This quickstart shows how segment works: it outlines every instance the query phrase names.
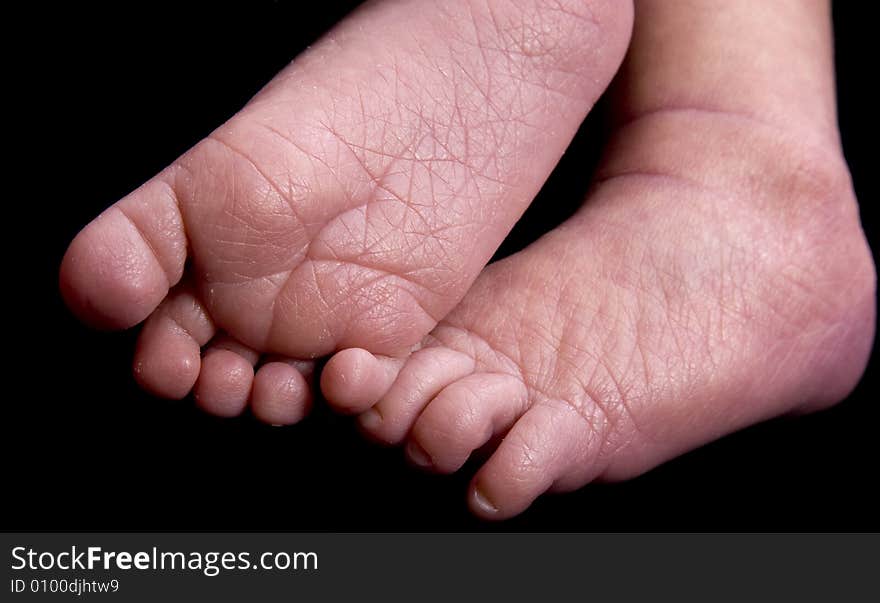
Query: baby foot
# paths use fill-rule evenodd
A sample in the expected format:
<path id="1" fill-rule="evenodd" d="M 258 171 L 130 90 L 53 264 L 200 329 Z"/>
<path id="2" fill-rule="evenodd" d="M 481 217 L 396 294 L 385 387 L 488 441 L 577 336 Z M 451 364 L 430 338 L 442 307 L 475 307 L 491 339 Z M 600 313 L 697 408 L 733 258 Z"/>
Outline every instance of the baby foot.
<path id="1" fill-rule="evenodd" d="M 585 115 L 619 66 L 628 40 L 631 16 L 627 3 L 599 1 L 486 3 L 462 1 L 445 3 L 375 2 L 362 7 L 270 82 L 242 111 L 154 178 L 97 217 L 73 241 L 61 265 L 61 288 L 68 305 L 84 320 L 102 327 L 127 328 L 146 319 L 135 366 L 140 384 L 159 395 L 182 398 L 200 378 L 197 394 L 221 415 L 240 408 L 248 383 L 265 396 L 296 396 L 299 407 L 306 403 L 295 366 L 273 363 L 252 374 L 258 351 L 308 360 L 352 345 L 385 355 L 407 352 L 457 303 L 549 174 Z M 242 344 L 234 349 L 221 341 L 202 361 L 198 352 L 220 329 Z"/>
<path id="2" fill-rule="evenodd" d="M 322 375 L 322 387 L 331 401 L 345 410 L 356 411 L 369 404 L 371 392 L 387 390 L 379 403 L 359 417 L 362 427 L 380 442 L 397 443 L 408 437 L 407 454 L 415 464 L 440 472 L 454 472 L 478 449 L 495 437 L 506 436 L 474 480 L 470 504 L 480 516 L 502 518 L 521 512 L 543 491 L 575 489 L 594 479 L 621 479 L 634 476 L 680 453 L 749 424 L 790 410 L 823 407 L 844 397 L 864 369 L 873 330 L 873 274 L 843 174 L 829 174 L 827 164 L 810 164 L 809 177 L 791 171 L 787 180 L 735 182 L 731 173 L 691 180 L 692 175 L 657 165 L 648 172 L 611 169 L 579 215 L 524 251 L 487 268 L 460 305 L 444 319 L 409 360 L 378 358 L 361 350 L 349 350 L 334 357 Z M 743 135 L 738 120 L 685 113 L 655 116 L 632 127 L 628 135 L 701 169 L 718 158 L 705 156 L 701 146 L 671 148 L 661 140 L 672 130 L 690 129 L 695 144 L 713 132 L 754 151 L 759 143 L 769 150 L 755 160 L 779 164 L 778 139 Z M 755 166 L 738 165 L 745 173 L 756 174 Z M 777 198 L 786 189 L 791 198 Z"/>
<path id="3" fill-rule="evenodd" d="M 461 304 L 447 316 L 408 360 L 378 357 L 363 350 L 346 350 L 330 360 L 322 375 L 322 389 L 335 406 L 355 413 L 381 400 L 358 418 L 366 433 L 387 444 L 407 441 L 407 455 L 416 464 L 442 473 L 458 470 L 474 451 L 504 437 L 472 482 L 469 504 L 483 518 L 506 518 L 523 511 L 541 492 L 575 489 L 595 479 L 625 479 L 723 434 L 782 413 L 823 408 L 845 397 L 864 370 L 874 333 L 875 273 L 859 223 L 857 207 L 833 126 L 830 75 L 821 63 L 808 56 L 796 64 L 818 66 L 815 74 L 796 73 L 789 82 L 770 62 L 754 73 L 732 65 L 719 79 L 742 91 L 762 75 L 779 86 L 766 88 L 785 113 L 762 110 L 759 117 L 746 106 L 730 107 L 750 95 L 702 95 L 719 74 L 705 70 L 714 64 L 687 35 L 679 41 L 698 62 L 673 65 L 692 76 L 683 82 L 655 67 L 656 82 L 633 79 L 641 60 L 660 61 L 675 45 L 656 46 L 654 33 L 664 30 L 662 3 L 643 3 L 650 32 L 637 33 L 620 90 L 626 119 L 614 138 L 589 201 L 573 218 L 523 251 L 485 269 Z M 764 29 L 725 38 L 725 23 L 750 22 L 749 9 L 709 7 L 686 16 L 690 27 L 703 20 L 705 41 L 729 40 L 717 50 L 728 56 L 743 44 L 763 48 L 779 41 Z M 824 47 L 795 42 L 800 35 L 816 36 L 823 23 L 793 12 L 798 26 L 785 31 L 798 52 L 821 53 Z M 798 98 L 798 84 L 816 92 L 809 102 L 779 102 L 786 93 Z M 766 98 L 755 102 L 760 109 L 770 106 Z M 711 97 L 719 106 L 700 105 Z"/>
<path id="4" fill-rule="evenodd" d="M 173 290 L 147 320 L 139 338 L 134 361 L 134 377 L 144 388 L 162 397 L 176 399 L 186 396 L 195 383 L 195 401 L 202 409 L 217 416 L 232 417 L 241 414 L 249 404 L 255 417 L 270 424 L 283 425 L 296 423 L 308 413 L 313 401 L 315 362 L 262 354 L 224 334 L 219 334 L 210 317 L 189 283 L 182 283 Z"/>

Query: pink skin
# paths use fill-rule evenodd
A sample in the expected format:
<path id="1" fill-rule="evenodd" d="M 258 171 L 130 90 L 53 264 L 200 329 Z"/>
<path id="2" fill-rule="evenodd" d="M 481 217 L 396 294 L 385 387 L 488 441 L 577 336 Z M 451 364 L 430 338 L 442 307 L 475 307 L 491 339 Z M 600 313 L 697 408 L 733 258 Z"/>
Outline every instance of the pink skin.
<path id="1" fill-rule="evenodd" d="M 461 298 L 548 176 L 581 122 L 619 67 L 630 35 L 632 7 L 618 0 L 450 1 L 387 0 L 367 3 L 279 74 L 245 108 L 166 169 L 97 217 L 72 241 L 61 266 L 61 293 L 81 319 L 104 328 L 126 328 L 146 320 L 134 365 L 139 383 L 157 395 L 180 399 L 194 387 L 201 407 L 227 417 L 243 411 L 249 400 L 256 414 L 287 423 L 302 416 L 301 411 L 281 411 L 281 397 L 302 409 L 307 405 L 305 381 L 293 375 L 299 367 L 261 366 L 259 353 L 308 360 L 353 346 L 386 355 L 406 355 Z M 221 329 L 242 347 L 220 352 L 210 340 Z"/>
<path id="2" fill-rule="evenodd" d="M 487 267 L 460 305 L 443 320 L 408 360 L 375 355 L 365 350 L 346 350 L 331 358 L 322 375 L 323 393 L 340 411 L 359 412 L 360 425 L 373 438 L 391 444 L 404 443 L 412 463 L 442 473 L 458 470 L 475 450 L 500 439 L 493 454 L 475 476 L 468 494 L 472 510 L 484 518 L 503 519 L 521 512 L 542 492 L 572 490 L 595 479 L 618 480 L 635 476 L 672 457 L 739 428 L 784 413 L 821 409 L 845 398 L 864 370 L 875 330 L 876 277 L 836 132 L 827 2 L 744 3 L 643 0 L 637 4 L 633 43 L 616 89 L 617 127 L 588 200 L 573 218 L 520 253 Z"/>
<path id="3" fill-rule="evenodd" d="M 248 406 L 267 423 L 294 423 L 308 410 L 311 362 L 283 359 L 337 352 L 322 372 L 322 392 L 340 410 L 357 414 L 365 433 L 385 443 L 403 443 L 412 462 L 436 472 L 453 472 L 489 441 L 498 445 L 468 491 L 472 510 L 496 520 L 518 514 L 543 492 L 574 489 L 594 479 L 625 479 L 725 433 L 778 414 L 821 409 L 844 397 L 863 371 L 874 330 L 875 277 L 836 133 L 827 3 L 640 0 L 633 44 L 616 86 L 617 129 L 588 202 L 574 218 L 524 251 L 485 269 L 458 306 L 429 335 L 421 336 L 456 302 L 532 195 L 611 73 L 630 19 L 625 3 L 579 3 L 602 28 L 570 28 L 569 15 L 539 1 L 537 14 L 501 1 L 487 17 L 474 2 L 445 5 L 469 9 L 464 28 L 445 29 L 436 4 L 375 3 L 362 10 L 271 83 L 245 110 L 182 159 L 96 220 L 73 242 L 62 269 L 62 287 L 71 306 L 90 322 L 121 328 L 148 317 L 136 356 L 136 375 L 147 390 L 177 398 L 194 388 L 202 408 L 229 417 Z M 388 65 L 393 65 L 394 96 L 388 98 Z M 194 270 L 177 286 L 188 255 Z M 502 103 L 500 122 L 485 118 Z M 374 31 L 388 32 L 377 45 Z"/>

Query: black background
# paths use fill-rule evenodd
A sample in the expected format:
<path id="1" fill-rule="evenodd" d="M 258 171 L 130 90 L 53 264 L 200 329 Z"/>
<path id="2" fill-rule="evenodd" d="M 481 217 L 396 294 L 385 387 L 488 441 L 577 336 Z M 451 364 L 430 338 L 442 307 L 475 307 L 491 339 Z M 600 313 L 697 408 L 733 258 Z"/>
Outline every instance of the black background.
<path id="1" fill-rule="evenodd" d="M 474 464 L 452 477 L 427 476 L 407 466 L 400 450 L 375 447 L 360 439 L 350 421 L 321 408 L 299 426 L 271 429 L 251 419 L 218 420 L 199 413 L 190 402 L 162 402 L 140 392 L 129 375 L 134 333 L 95 333 L 79 325 L 65 309 L 57 292 L 57 267 L 68 242 L 95 214 L 158 171 L 235 111 L 298 52 L 352 7 L 352 2 L 325 0 L 306 14 L 297 2 L 218 4 L 187 8 L 131 5 L 105 10 L 40 5 L 28 15 L 6 15 L 7 49 L 4 171 L 7 329 L 3 415 L 3 530 L 114 529 L 406 531 L 413 530 L 877 530 L 877 453 L 876 358 L 855 393 L 837 408 L 813 416 L 780 419 L 733 435 L 624 484 L 596 484 L 569 495 L 544 497 L 523 516 L 502 524 L 486 524 L 469 517 L 464 493 Z M 868 129 L 869 107 L 877 106 L 865 80 L 873 79 L 877 54 L 869 30 L 868 3 L 838 2 L 835 8 L 841 129 L 870 241 L 877 247 L 872 133 Z M 600 123 L 589 119 L 556 173 L 503 250 L 509 253 L 564 218 L 581 198 L 601 137 Z"/>

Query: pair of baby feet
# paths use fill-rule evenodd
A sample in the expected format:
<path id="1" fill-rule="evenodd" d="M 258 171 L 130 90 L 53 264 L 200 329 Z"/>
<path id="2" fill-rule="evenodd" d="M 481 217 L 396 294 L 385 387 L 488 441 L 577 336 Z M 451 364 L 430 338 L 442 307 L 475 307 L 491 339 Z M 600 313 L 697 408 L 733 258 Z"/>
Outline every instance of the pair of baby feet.
<path id="1" fill-rule="evenodd" d="M 625 479 L 730 431 L 782 413 L 822 408 L 843 398 L 863 371 L 874 333 L 874 274 L 836 132 L 827 5 L 639 2 L 634 23 L 631 3 L 608 0 L 397 2 L 384 0 L 362 6 L 269 83 L 243 110 L 150 181 L 101 214 L 74 239 L 61 265 L 61 289 L 68 304 L 83 319 L 99 327 L 126 328 L 144 321 L 135 357 L 135 378 L 155 395 L 181 399 L 193 391 L 199 406 L 214 414 L 233 417 L 247 409 L 271 424 L 300 421 L 312 401 L 316 358 L 332 355 L 320 374 L 320 389 L 333 407 L 357 415 L 364 432 L 385 443 L 403 443 L 412 462 L 436 472 L 455 472 L 475 450 L 491 445 L 496 449 L 471 483 L 470 505 L 483 518 L 504 518 L 519 513 L 544 491 L 575 489 L 595 479 Z M 483 268 L 542 185 L 590 109 L 615 76 L 613 134 L 587 200 L 572 218 L 522 251 Z"/>

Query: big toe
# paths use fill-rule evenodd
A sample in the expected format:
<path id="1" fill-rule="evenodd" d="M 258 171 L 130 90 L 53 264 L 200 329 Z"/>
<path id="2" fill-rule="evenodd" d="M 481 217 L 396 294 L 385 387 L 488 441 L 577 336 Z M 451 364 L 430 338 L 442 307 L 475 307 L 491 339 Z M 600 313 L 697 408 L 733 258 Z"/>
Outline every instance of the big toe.
<path id="1" fill-rule="evenodd" d="M 94 326 L 114 329 L 130 327 L 144 320 L 164 299 L 170 289 L 181 277 L 186 256 L 186 239 L 175 195 L 168 184 L 157 178 L 137 189 L 97 217 L 78 234 L 69 247 L 62 262 L 60 274 L 60 288 L 66 303 L 80 319 Z"/>

